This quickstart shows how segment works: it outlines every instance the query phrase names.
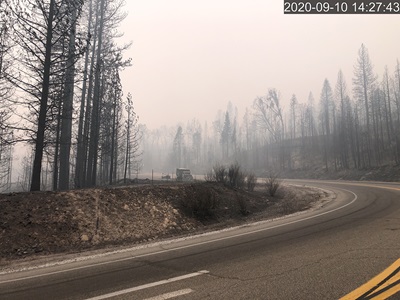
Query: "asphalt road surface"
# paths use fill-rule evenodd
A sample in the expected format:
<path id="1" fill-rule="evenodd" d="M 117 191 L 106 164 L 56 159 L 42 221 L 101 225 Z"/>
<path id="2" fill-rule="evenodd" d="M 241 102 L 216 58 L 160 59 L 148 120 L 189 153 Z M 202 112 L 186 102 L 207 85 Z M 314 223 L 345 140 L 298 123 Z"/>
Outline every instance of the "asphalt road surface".
<path id="1" fill-rule="evenodd" d="M 192 299 L 339 299 L 363 284 L 398 260 L 400 256 L 400 184 L 392 183 L 329 181 L 290 181 L 290 183 L 320 187 L 337 193 L 336 199 L 316 210 L 267 222 L 263 222 L 226 231 L 145 247 L 141 247 L 118 253 L 37 269 L 0 275 L 0 299 Z M 400 299 L 399 292 L 389 299 Z"/>

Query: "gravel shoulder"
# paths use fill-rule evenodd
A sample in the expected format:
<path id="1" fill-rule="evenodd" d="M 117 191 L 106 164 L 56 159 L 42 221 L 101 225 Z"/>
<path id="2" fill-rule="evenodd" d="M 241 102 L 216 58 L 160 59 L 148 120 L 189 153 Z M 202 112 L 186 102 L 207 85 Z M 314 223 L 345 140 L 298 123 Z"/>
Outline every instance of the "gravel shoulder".
<path id="1" fill-rule="evenodd" d="M 127 187 L 77 190 L 62 192 L 17 193 L 6 195 L 0 195 L 0 270 L 4 271 L 68 259 L 73 259 L 79 256 L 97 254 L 127 247 L 143 245 L 157 241 L 197 234 L 264 220 L 278 218 L 290 214 L 316 208 L 333 199 L 329 192 L 305 186 L 292 186 L 283 184 L 275 197 L 268 196 L 264 187 L 260 185 L 251 192 L 232 189 L 219 184 L 205 182 L 182 184 L 170 182 L 156 185 L 133 185 Z M 212 208 L 199 213 L 198 203 Z"/>

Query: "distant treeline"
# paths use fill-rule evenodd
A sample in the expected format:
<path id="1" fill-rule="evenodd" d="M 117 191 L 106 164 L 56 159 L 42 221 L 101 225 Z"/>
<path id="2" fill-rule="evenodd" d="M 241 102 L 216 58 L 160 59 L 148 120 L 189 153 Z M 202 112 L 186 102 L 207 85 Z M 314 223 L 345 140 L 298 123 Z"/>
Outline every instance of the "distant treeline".
<path id="1" fill-rule="evenodd" d="M 174 128 L 162 128 L 155 130 L 144 130 L 144 166 L 162 170 L 172 170 L 177 166 L 185 166 L 204 174 L 206 170 L 216 162 L 227 162 L 236 161 L 246 168 L 257 171 L 302 169 L 307 170 L 318 168 L 328 171 L 336 171 L 346 169 L 364 169 L 383 165 L 398 164 L 400 160 L 400 65 L 398 60 L 392 74 L 387 67 L 381 77 L 375 73 L 366 46 L 361 44 L 358 54 L 358 58 L 354 65 L 354 73 L 349 86 L 341 70 L 333 87 L 327 79 L 323 80 L 321 92 L 318 99 L 311 93 L 306 101 L 300 102 L 294 94 L 290 99 L 290 105 L 284 109 L 279 91 L 273 88 L 268 89 L 265 96 L 256 97 L 251 108 L 247 108 L 242 120 L 238 120 L 238 112 L 230 102 L 225 112 L 219 111 L 213 124 L 200 123 L 197 119 Z"/>

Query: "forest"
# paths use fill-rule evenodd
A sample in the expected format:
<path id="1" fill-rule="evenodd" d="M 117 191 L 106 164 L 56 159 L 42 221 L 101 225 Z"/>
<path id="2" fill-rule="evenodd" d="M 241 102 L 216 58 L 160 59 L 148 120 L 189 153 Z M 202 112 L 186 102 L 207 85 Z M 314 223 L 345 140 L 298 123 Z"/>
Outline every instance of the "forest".
<path id="1" fill-rule="evenodd" d="M 309 94 L 308 99 L 298 99 L 294 93 L 289 99 L 282 98 L 280 90 L 266 87 L 265 93 L 248 100 L 250 105 L 241 113 L 230 101 L 225 110 L 214 111 L 214 121 L 208 123 L 197 119 L 171 127 L 152 129 L 139 122 L 139 113 L 135 110 L 133 91 L 124 93 L 120 74 L 132 65 L 131 59 L 124 56 L 131 43 L 121 45 L 119 39 L 124 35 L 117 30 L 127 14 L 124 10 L 124 0 L 7 0 L 0 3 L 0 191 L 21 190 L 25 191 L 62 190 L 125 183 L 142 172 L 173 173 L 177 167 L 190 168 L 194 174 L 204 175 L 216 164 L 238 163 L 245 169 L 261 176 L 271 172 L 289 172 L 293 170 L 336 172 L 342 170 L 367 170 L 374 167 L 399 165 L 400 158 L 400 62 L 394 62 L 390 72 L 387 66 L 383 74 L 376 74 L 366 45 L 360 45 L 351 78 L 345 78 L 342 70 L 338 70 L 336 82 L 321 78 L 321 92 L 317 95 Z M 16 150 L 22 145 L 27 149 L 26 156 L 15 159 Z M 11 170 L 19 170 L 17 176 Z"/>
<path id="2" fill-rule="evenodd" d="M 280 91 L 273 88 L 267 88 L 265 94 L 249 100 L 250 105 L 241 115 L 233 104 L 229 102 L 225 111 L 218 111 L 213 122 L 209 124 L 195 119 L 187 123 L 170 128 L 164 127 L 154 130 L 143 129 L 143 164 L 161 170 L 173 172 L 175 166 L 183 166 L 193 169 L 196 174 L 205 174 L 216 163 L 228 164 L 237 161 L 243 168 L 260 176 L 268 175 L 269 172 L 288 174 L 295 170 L 311 173 L 315 170 L 334 173 L 343 170 L 366 170 L 382 166 L 395 166 L 400 162 L 400 63 L 396 61 L 392 73 L 387 66 L 383 74 L 376 74 L 366 46 L 361 43 L 354 66 L 352 79 L 346 79 L 342 71 L 338 70 L 336 82 L 331 83 L 326 79 L 321 79 L 321 91 L 317 96 L 310 92 L 308 98 L 301 101 L 294 94 L 288 99 L 282 99 Z"/>
<path id="3" fill-rule="evenodd" d="M 117 40 L 123 35 L 118 32 L 119 25 L 128 16 L 123 10 L 124 0 L 12 0 L 0 2 L 1 23 L 0 28 L 0 179 L 3 190 L 11 189 L 13 153 L 21 144 L 28 148 L 26 157 L 20 159 L 20 173 L 18 177 L 18 188 L 24 190 L 62 190 L 108 184 L 112 184 L 118 179 L 126 179 L 137 166 L 136 159 L 139 153 L 139 135 L 138 118 L 131 93 L 124 95 L 120 75 L 123 70 L 131 66 L 131 60 L 123 57 L 130 44 L 120 45 Z"/>

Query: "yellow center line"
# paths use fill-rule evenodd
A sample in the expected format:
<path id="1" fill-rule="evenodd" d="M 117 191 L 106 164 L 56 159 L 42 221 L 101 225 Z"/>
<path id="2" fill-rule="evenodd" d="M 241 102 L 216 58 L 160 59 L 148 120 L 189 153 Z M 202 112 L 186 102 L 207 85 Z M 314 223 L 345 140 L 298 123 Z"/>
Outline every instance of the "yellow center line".
<path id="1" fill-rule="evenodd" d="M 399 259 L 385 270 L 360 287 L 340 299 L 340 300 L 369 299 L 386 299 L 395 294 L 400 292 L 400 259 Z M 359 186 L 375 188 L 385 189 L 389 190 L 400 191 L 400 188 L 389 186 L 382 185 L 354 183 L 336 182 L 331 182 L 337 184 Z"/>
<path id="2" fill-rule="evenodd" d="M 400 292 L 400 284 L 397 284 L 396 286 L 391 289 L 388 290 L 380 294 L 375 297 L 369 299 L 376 300 L 386 299 L 394 295 L 399 292 Z"/>
<path id="3" fill-rule="evenodd" d="M 397 272 L 396 275 L 391 278 L 386 282 L 382 284 L 376 289 L 372 292 L 367 295 L 373 299 L 384 299 L 400 291 L 400 272 Z M 387 295 L 386 296 L 386 297 L 383 296 Z"/>
<path id="4" fill-rule="evenodd" d="M 369 299 L 386 299 L 400 291 L 400 259 L 399 259 L 385 270 L 381 273 L 363 285 L 352 292 L 341 298 L 340 300 Z"/>

